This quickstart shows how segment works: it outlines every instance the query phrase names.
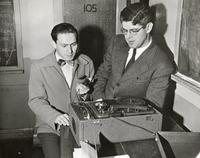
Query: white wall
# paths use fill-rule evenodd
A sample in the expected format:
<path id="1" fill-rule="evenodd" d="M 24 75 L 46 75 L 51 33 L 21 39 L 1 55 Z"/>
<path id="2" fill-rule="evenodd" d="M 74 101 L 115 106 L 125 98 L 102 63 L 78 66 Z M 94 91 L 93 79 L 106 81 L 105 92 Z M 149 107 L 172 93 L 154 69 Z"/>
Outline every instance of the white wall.
<path id="1" fill-rule="evenodd" d="M 196 93 L 190 89 L 183 85 L 179 83 L 177 83 L 176 94 L 174 102 L 174 111 L 183 118 L 183 123 L 186 127 L 192 131 L 196 132 L 200 132 L 200 95 Z"/>
<path id="2" fill-rule="evenodd" d="M 22 35 L 23 51 L 24 56 L 26 59 L 26 57 L 34 59 L 40 58 L 51 52 L 53 48 L 51 42 L 52 42 L 50 34 L 53 27 L 56 24 L 63 21 L 62 14 L 62 0 L 20 0 L 21 12 Z"/>
<path id="3" fill-rule="evenodd" d="M 53 24 L 53 1 L 51 0 L 24 0 L 20 0 L 21 8 L 21 13 L 22 35 L 22 39 L 23 51 L 24 57 L 29 57 L 33 59 L 38 58 L 47 54 L 50 53 L 51 47 L 51 43 L 50 32 L 52 28 Z"/>
<path id="4" fill-rule="evenodd" d="M 117 6 L 116 11 L 116 34 L 120 34 L 121 33 L 120 30 L 121 26 L 120 17 L 120 13 L 122 10 L 126 5 L 126 0 L 117 0 L 116 8 Z"/>

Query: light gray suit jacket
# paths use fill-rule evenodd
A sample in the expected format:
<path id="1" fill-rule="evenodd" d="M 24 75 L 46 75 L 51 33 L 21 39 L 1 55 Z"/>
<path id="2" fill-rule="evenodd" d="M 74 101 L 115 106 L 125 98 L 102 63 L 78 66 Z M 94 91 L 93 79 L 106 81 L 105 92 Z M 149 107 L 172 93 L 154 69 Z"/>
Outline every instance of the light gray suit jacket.
<path id="1" fill-rule="evenodd" d="M 69 113 L 69 104 L 74 101 L 77 101 L 77 96 L 75 91 L 76 83 L 80 82 L 79 78 L 85 75 L 92 78 L 94 74 L 94 68 L 93 63 L 91 59 L 85 55 L 80 55 L 75 61 L 75 65 L 73 69 L 73 77 L 71 87 L 69 87 L 62 71 L 60 67 L 57 63 L 54 52 L 41 59 L 33 61 L 31 68 L 29 83 L 29 99 L 28 104 L 33 112 L 35 113 L 37 119 L 36 126 L 38 129 L 38 133 L 45 132 L 49 132 L 59 134 L 55 129 L 54 122 L 57 116 L 63 113 Z"/>
<path id="2" fill-rule="evenodd" d="M 101 98 L 110 98 L 128 96 L 140 97 L 145 98 L 149 100 L 162 109 L 166 98 L 167 91 L 169 86 L 169 82 L 170 76 L 175 70 L 173 63 L 163 51 L 153 42 L 137 60 L 124 71 L 125 63 L 128 55 L 129 47 L 125 40 L 124 35 L 118 35 L 114 37 L 104 57 L 104 62 L 100 66 L 95 77 L 97 81 L 94 88 L 93 97 L 94 100 Z"/>

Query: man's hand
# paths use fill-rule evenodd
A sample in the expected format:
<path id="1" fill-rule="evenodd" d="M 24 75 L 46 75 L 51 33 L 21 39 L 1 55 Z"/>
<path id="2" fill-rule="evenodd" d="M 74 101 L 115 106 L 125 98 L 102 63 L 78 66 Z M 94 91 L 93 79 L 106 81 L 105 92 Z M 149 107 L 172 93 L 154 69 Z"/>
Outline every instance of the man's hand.
<path id="1" fill-rule="evenodd" d="M 61 114 L 63 115 L 59 115 L 56 119 L 54 123 L 60 125 L 69 126 L 69 115 L 67 114 Z"/>
<path id="2" fill-rule="evenodd" d="M 84 94 L 85 94 L 90 90 L 89 87 L 88 87 L 85 85 L 81 83 L 78 83 L 76 87 L 76 92 L 81 95 Z"/>

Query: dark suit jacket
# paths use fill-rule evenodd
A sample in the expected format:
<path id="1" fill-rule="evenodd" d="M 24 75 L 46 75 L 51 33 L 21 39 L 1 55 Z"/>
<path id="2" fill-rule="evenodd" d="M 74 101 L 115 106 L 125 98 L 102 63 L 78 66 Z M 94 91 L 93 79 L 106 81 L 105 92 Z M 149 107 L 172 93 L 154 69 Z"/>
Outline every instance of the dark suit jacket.
<path id="1" fill-rule="evenodd" d="M 69 104 L 74 101 L 77 101 L 77 96 L 75 90 L 77 83 L 80 82 L 79 78 L 85 75 L 92 78 L 94 74 L 94 70 L 93 63 L 91 59 L 85 55 L 80 55 L 75 61 L 75 65 L 73 69 L 73 76 L 72 83 L 71 87 L 69 87 L 62 71 L 60 67 L 57 63 L 54 53 L 52 53 L 41 59 L 33 61 L 31 68 L 29 83 L 29 101 L 28 103 L 32 111 L 35 113 L 37 120 L 36 126 L 38 127 L 38 133 L 43 132 L 50 132 L 58 134 L 55 128 L 54 122 L 57 116 L 63 113 L 69 113 Z"/>
<path id="2" fill-rule="evenodd" d="M 173 63 L 163 51 L 153 42 L 143 53 L 137 60 L 124 71 L 125 63 L 128 55 L 129 47 L 125 40 L 124 35 L 118 35 L 114 37 L 104 57 L 104 62 L 100 66 L 95 77 L 97 81 L 94 87 L 93 98 L 95 100 L 101 98 L 110 98 L 126 96 L 130 96 L 146 98 L 155 104 L 159 107 L 162 108 L 165 100 L 169 83 L 170 76 L 175 70 Z"/>

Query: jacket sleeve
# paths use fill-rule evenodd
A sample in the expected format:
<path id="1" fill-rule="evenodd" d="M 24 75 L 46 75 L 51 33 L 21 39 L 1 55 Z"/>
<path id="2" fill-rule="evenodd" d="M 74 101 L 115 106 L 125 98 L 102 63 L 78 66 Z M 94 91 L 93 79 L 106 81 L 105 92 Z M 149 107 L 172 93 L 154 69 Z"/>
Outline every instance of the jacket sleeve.
<path id="1" fill-rule="evenodd" d="M 43 83 L 42 73 L 41 73 L 39 65 L 37 63 L 33 63 L 31 67 L 31 69 L 29 81 L 29 97 L 28 104 L 31 109 L 37 117 L 46 123 L 54 129 L 55 129 L 54 120 L 55 122 L 56 117 L 60 115 L 61 113 L 54 109 L 50 104 L 48 100 L 48 97 L 46 92 L 45 87 Z"/>
<path id="2" fill-rule="evenodd" d="M 146 94 L 146 98 L 152 102 L 158 107 L 161 109 L 159 110 L 163 110 L 166 99 L 170 81 L 170 77 L 175 71 L 175 67 L 172 66 L 174 65 L 168 62 L 163 62 L 163 63 L 159 65 L 154 73 L 153 72 L 152 78 L 149 84 Z"/>
<path id="3" fill-rule="evenodd" d="M 106 97 L 105 94 L 105 89 L 110 75 L 112 70 L 112 52 L 114 44 L 114 37 L 111 41 L 111 42 L 107 50 L 105 55 L 104 56 L 103 62 L 99 67 L 97 72 L 95 76 L 95 82 L 93 96 L 93 100 L 102 99 L 104 99 Z"/>
<path id="4" fill-rule="evenodd" d="M 93 79 L 94 78 L 95 68 L 94 70 L 94 65 L 92 60 L 90 60 L 89 63 L 89 78 Z"/>
<path id="5" fill-rule="evenodd" d="M 94 70 L 94 65 L 92 60 L 89 60 L 89 67 L 88 68 L 89 72 L 89 76 L 87 76 L 91 79 L 95 78 L 94 77 L 95 69 Z M 91 87 L 89 85 L 90 91 L 91 92 L 84 94 L 86 95 L 81 95 L 78 97 L 85 101 L 92 100 L 92 98 L 91 93 L 93 88 L 92 87 L 94 85 L 91 85 Z"/>

